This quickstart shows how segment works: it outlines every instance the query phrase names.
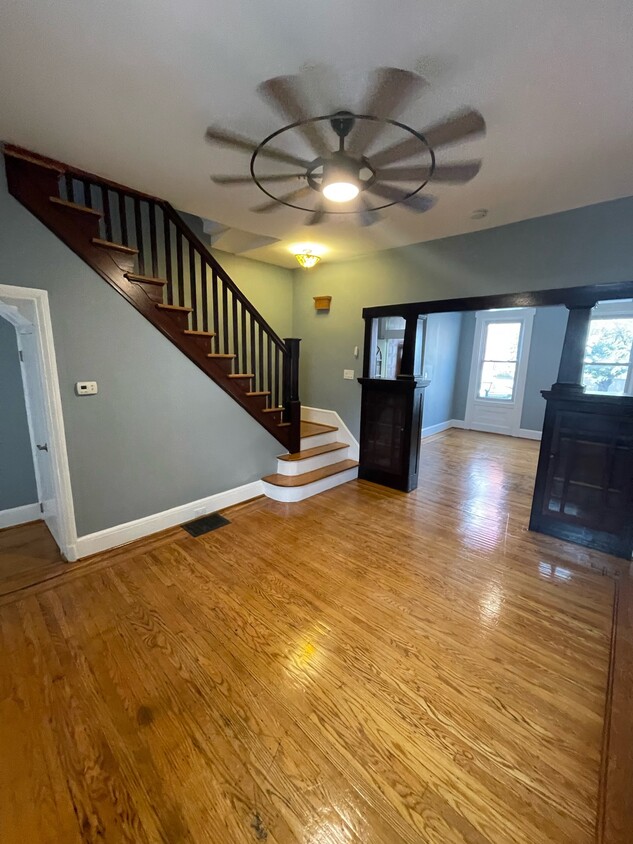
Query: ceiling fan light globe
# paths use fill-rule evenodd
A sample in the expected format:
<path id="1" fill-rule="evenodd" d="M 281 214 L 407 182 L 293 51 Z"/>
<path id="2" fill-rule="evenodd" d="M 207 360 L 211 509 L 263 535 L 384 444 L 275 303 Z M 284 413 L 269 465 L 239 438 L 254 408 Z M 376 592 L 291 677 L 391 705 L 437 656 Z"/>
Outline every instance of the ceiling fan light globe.
<path id="1" fill-rule="evenodd" d="M 352 182 L 341 181 L 339 182 L 331 182 L 323 186 L 322 192 L 326 199 L 334 202 L 341 203 L 348 202 L 357 197 L 360 191 L 358 186 Z"/>

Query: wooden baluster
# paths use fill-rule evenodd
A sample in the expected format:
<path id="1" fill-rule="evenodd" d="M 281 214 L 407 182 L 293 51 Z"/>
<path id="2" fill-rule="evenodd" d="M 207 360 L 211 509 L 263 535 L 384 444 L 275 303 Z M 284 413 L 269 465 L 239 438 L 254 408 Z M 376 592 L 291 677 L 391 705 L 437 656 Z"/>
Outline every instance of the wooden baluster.
<path id="1" fill-rule="evenodd" d="M 112 221 L 108 188 L 103 184 L 100 189 L 103 213 L 103 217 L 105 229 L 105 240 L 112 242 L 113 240 L 113 236 Z"/>
<path id="2" fill-rule="evenodd" d="M 241 361 L 240 356 L 238 326 L 238 311 L 237 313 L 238 303 L 234 293 L 232 296 L 232 347 L 231 351 L 237 355 L 236 360 L 236 366 L 241 372 L 240 365 Z"/>
<path id="3" fill-rule="evenodd" d="M 229 353 L 229 331 L 228 327 L 229 323 L 228 318 L 228 288 L 222 279 L 222 333 L 223 353 Z"/>
<path id="4" fill-rule="evenodd" d="M 280 353 L 279 346 L 275 342 L 274 349 L 275 356 L 274 361 L 274 390 L 272 406 L 276 407 L 280 407 L 280 393 L 279 389 L 280 385 Z"/>
<path id="5" fill-rule="evenodd" d="M 184 277 L 183 254 L 183 248 L 182 244 L 183 238 L 181 232 L 177 230 L 176 233 L 176 256 L 177 266 L 178 288 L 178 305 L 184 306 Z"/>
<path id="6" fill-rule="evenodd" d="M 121 233 L 121 241 L 122 245 L 129 246 L 127 218 L 127 213 L 125 196 L 122 192 L 118 192 L 118 203 L 120 223 Z"/>
<path id="7" fill-rule="evenodd" d="M 156 209 L 155 204 L 152 200 L 149 204 L 150 243 L 151 253 L 152 276 L 156 278 L 159 274 L 158 267 L 158 254 L 157 243 L 156 220 Z"/>
<path id="8" fill-rule="evenodd" d="M 138 273 L 145 276 L 145 264 L 143 240 L 143 233 L 141 207 L 139 198 L 135 196 L 134 199 L 134 215 L 135 225 L 136 247 L 138 250 L 138 254 L 137 258 L 138 262 Z"/>
<path id="9" fill-rule="evenodd" d="M 272 361 L 272 342 L 270 336 L 267 336 L 267 385 L 266 389 L 270 391 L 271 394 L 270 399 L 271 404 L 273 402 L 274 396 Z"/>
<path id="10" fill-rule="evenodd" d="M 174 302 L 173 277 L 171 254 L 171 229 L 170 222 L 166 214 L 163 211 L 164 244 L 165 260 L 165 277 L 168 281 L 167 290 L 167 303 L 173 306 Z"/>
<path id="11" fill-rule="evenodd" d="M 92 200 L 91 183 L 86 179 L 83 180 L 84 203 L 85 207 L 91 208 L 93 207 Z"/>
<path id="12" fill-rule="evenodd" d="M 218 290 L 218 279 L 215 267 L 212 267 L 212 291 L 213 313 L 212 330 L 216 332 L 216 337 L 219 333 L 219 313 Z M 218 339 L 217 344 L 215 348 L 220 348 Z"/>
<path id="13" fill-rule="evenodd" d="M 248 369 L 247 343 L 246 308 L 242 302 L 241 305 L 241 346 L 240 357 L 244 371 L 252 371 Z"/>
<path id="14" fill-rule="evenodd" d="M 188 243 L 189 253 L 189 265 L 190 287 L 190 304 L 193 310 L 192 317 L 192 328 L 196 330 L 200 330 L 197 288 L 196 267 L 196 252 L 192 244 Z"/>
<path id="15" fill-rule="evenodd" d="M 200 253 L 200 270 L 201 284 L 202 306 L 202 331 L 209 331 L 209 316 L 208 293 L 208 278 L 206 261 L 202 253 Z"/>
<path id="16" fill-rule="evenodd" d="M 70 202 L 74 202 L 74 184 L 72 175 L 67 172 L 64 175 L 64 179 L 66 196 L 66 200 Z"/>
<path id="17" fill-rule="evenodd" d="M 257 372 L 256 361 L 256 350 L 255 327 L 255 319 L 252 313 L 249 313 L 250 321 L 250 361 L 249 372 L 255 373 Z"/>
<path id="18" fill-rule="evenodd" d="M 264 381 L 264 347 L 263 330 L 261 324 L 258 324 L 258 329 L 259 333 L 258 342 L 259 351 L 258 358 L 258 367 L 257 371 L 258 377 L 258 390 L 265 390 Z"/>

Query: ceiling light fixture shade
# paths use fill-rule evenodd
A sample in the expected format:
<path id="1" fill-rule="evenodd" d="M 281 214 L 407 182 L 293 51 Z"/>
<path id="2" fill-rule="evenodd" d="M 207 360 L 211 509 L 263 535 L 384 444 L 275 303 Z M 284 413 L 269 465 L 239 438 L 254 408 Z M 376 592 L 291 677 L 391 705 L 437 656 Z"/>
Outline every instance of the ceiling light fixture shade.
<path id="1" fill-rule="evenodd" d="M 325 167 L 322 185 L 322 194 L 328 200 L 339 203 L 349 202 L 358 196 L 360 189 L 358 178 L 358 168 L 352 160 L 347 159 L 338 153 L 332 162 Z"/>
<path id="2" fill-rule="evenodd" d="M 317 265 L 320 260 L 321 260 L 320 256 L 314 254 L 308 251 L 303 252 L 295 254 L 295 258 L 303 269 L 308 269 L 312 268 Z"/>

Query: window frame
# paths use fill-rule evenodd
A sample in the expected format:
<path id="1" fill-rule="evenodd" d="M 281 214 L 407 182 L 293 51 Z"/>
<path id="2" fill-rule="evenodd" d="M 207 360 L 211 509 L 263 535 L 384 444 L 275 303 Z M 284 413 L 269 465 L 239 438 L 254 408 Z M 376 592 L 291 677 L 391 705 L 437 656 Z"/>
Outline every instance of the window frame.
<path id="1" fill-rule="evenodd" d="M 594 395 L 629 396 L 633 395 L 633 341 L 629 354 L 628 363 L 591 362 L 587 361 L 587 342 L 583 353 L 582 370 L 583 387 L 588 395 Z M 584 383 L 585 371 L 585 366 L 627 366 L 627 373 L 623 393 L 608 393 L 600 391 L 590 391 Z M 595 320 L 616 319 L 633 319 L 633 301 L 624 300 L 615 302 L 600 302 L 593 308 L 589 325 Z"/>

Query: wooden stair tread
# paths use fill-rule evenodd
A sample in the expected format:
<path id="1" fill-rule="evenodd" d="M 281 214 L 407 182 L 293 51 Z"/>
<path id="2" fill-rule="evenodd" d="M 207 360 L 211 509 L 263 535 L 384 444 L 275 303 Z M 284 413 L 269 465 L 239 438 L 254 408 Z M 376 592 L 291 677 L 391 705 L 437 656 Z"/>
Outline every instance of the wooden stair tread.
<path id="1" fill-rule="evenodd" d="M 206 358 L 217 359 L 233 359 L 237 356 L 235 354 L 227 353 L 208 353 Z"/>
<path id="2" fill-rule="evenodd" d="M 311 437 L 320 434 L 337 431 L 337 427 L 302 420 L 300 434 L 301 438 Z"/>
<path id="3" fill-rule="evenodd" d="M 274 413 L 281 412 L 285 409 L 281 406 L 277 407 L 269 408 L 262 409 L 264 413 Z"/>
<path id="4" fill-rule="evenodd" d="M 85 213 L 101 218 L 104 215 L 99 211 L 80 204 L 65 200 L 59 197 L 51 196 L 49 199 L 51 203 L 73 210 Z"/>
<path id="5" fill-rule="evenodd" d="M 215 332 L 210 331 L 194 330 L 187 329 L 183 331 L 184 335 L 207 337 L 214 337 L 216 336 Z"/>
<path id="6" fill-rule="evenodd" d="M 328 444 L 311 448 L 297 453 L 280 455 L 278 459 L 289 462 L 301 461 L 309 458 L 343 449 L 348 448 L 348 444 L 340 442 L 336 442 L 334 443 Z"/>
<path id="7" fill-rule="evenodd" d="M 250 379 L 255 377 L 254 374 L 250 373 L 235 373 L 227 375 L 231 379 Z"/>
<path id="8" fill-rule="evenodd" d="M 138 254 L 138 249 L 98 238 L 92 238 L 92 243 L 97 246 L 114 250 L 127 254 L 134 255 Z"/>
<path id="9" fill-rule="evenodd" d="M 174 311 L 179 312 L 185 312 L 190 313 L 193 309 L 190 307 L 157 303 L 156 307 L 162 310 Z"/>
<path id="10" fill-rule="evenodd" d="M 291 476 L 285 475 L 275 474 L 264 477 L 263 481 L 279 487 L 296 487 L 303 486 L 348 470 L 358 466 L 358 462 L 353 460 L 346 460 L 305 473 Z"/>
<path id="11" fill-rule="evenodd" d="M 250 397 L 258 397 L 262 396 L 262 397 L 271 395 L 270 391 L 250 391 L 245 394 Z"/>
<path id="12" fill-rule="evenodd" d="M 165 285 L 168 283 L 167 279 L 158 278 L 158 277 L 147 276 L 135 273 L 129 272 L 131 273 L 125 273 L 126 278 L 131 281 L 146 283 L 157 285 Z"/>

